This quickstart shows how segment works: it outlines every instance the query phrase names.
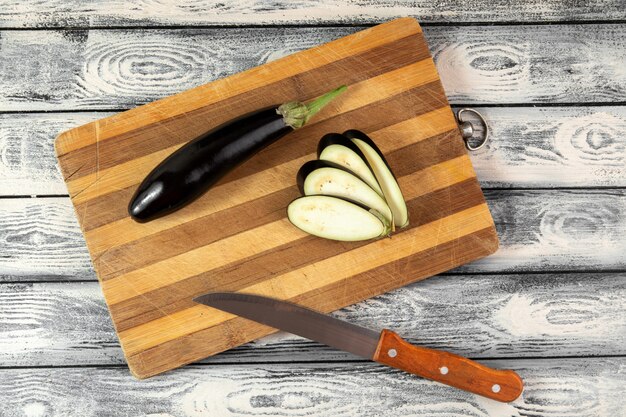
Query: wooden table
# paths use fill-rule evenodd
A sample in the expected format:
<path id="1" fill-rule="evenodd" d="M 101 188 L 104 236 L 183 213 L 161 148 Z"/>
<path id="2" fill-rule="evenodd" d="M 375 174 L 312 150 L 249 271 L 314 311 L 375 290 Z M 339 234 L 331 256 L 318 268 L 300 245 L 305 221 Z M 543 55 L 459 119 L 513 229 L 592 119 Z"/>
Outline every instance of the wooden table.
<path id="1" fill-rule="evenodd" d="M 626 8 L 623 0 L 608 0 L 564 6 L 560 0 L 502 3 L 484 0 L 437 2 L 374 1 L 356 5 L 340 0 L 288 2 L 194 2 L 183 6 L 157 1 L 107 2 L 0 0 L 0 383 L 0 415 L 5 416 L 301 416 L 404 415 L 541 416 L 620 416 L 626 414 L 626 75 Z M 124 110 L 402 15 L 413 15 L 421 21 L 451 102 L 458 108 L 467 105 L 481 110 L 489 121 L 494 141 L 472 157 L 498 228 L 502 246 L 497 255 L 335 313 L 361 325 L 392 327 L 415 343 L 460 353 L 493 366 L 516 369 L 526 381 L 526 393 L 512 404 L 500 404 L 392 370 L 287 334 L 278 334 L 191 366 L 144 381 L 136 381 L 128 372 L 53 155 L 53 139 L 59 131 Z"/>

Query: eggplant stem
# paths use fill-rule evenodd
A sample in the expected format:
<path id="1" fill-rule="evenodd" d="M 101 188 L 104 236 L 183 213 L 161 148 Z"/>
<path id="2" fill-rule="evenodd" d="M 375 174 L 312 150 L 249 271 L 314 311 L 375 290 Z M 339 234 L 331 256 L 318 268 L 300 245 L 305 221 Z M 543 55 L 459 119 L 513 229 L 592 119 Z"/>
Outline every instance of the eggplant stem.
<path id="1" fill-rule="evenodd" d="M 319 97 L 306 105 L 307 111 L 305 123 L 312 117 L 316 114 L 324 107 L 347 89 L 347 85 L 343 85 Z"/>
<path id="2" fill-rule="evenodd" d="M 347 85 L 343 85 L 335 89 L 326 93 L 307 104 L 302 103 L 297 101 L 289 102 L 283 104 L 277 108 L 277 113 L 283 116 L 284 123 L 294 129 L 301 128 L 315 115 L 324 107 L 347 89 Z"/>

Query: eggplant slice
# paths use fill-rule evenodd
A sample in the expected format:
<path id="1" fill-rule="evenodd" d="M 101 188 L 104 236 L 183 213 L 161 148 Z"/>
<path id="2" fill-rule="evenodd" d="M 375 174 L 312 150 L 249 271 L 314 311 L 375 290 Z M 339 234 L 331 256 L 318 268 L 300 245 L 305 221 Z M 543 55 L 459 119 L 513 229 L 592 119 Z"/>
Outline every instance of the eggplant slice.
<path id="1" fill-rule="evenodd" d="M 400 188 L 392 171 L 379 148 L 375 144 L 365 133 L 357 130 L 348 130 L 342 134 L 351 139 L 359 148 L 365 156 L 374 173 L 376 178 L 382 189 L 386 200 L 394 216 L 394 222 L 397 227 L 406 227 L 409 223 L 407 206 Z"/>
<path id="2" fill-rule="evenodd" d="M 373 189 L 381 196 L 383 196 L 383 191 L 376 179 L 365 156 L 356 144 L 346 137 L 337 133 L 331 133 L 324 136 L 319 142 L 317 151 L 318 155 L 318 159 L 333 162 L 343 166 L 353 172 Z"/>
<path id="3" fill-rule="evenodd" d="M 323 238 L 341 241 L 359 241 L 373 239 L 388 236 L 390 232 L 390 225 L 386 218 L 374 210 L 340 198 L 321 195 L 299 197 L 290 203 L 287 209 L 288 218 L 293 225 L 305 232 Z"/>
<path id="4" fill-rule="evenodd" d="M 357 202 L 375 210 L 380 213 L 393 225 L 393 215 L 391 210 L 383 198 L 366 183 L 349 170 L 338 164 L 332 162 L 321 160 L 315 160 L 305 163 L 299 170 L 297 176 L 297 182 L 301 192 L 304 196 L 317 195 L 324 195 L 337 197 Z"/>

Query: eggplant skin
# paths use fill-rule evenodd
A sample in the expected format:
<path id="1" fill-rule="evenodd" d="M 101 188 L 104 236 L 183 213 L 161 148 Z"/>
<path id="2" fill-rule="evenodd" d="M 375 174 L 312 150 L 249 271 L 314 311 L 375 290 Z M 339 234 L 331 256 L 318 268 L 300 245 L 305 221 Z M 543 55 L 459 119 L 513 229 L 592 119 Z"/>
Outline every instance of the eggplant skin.
<path id="1" fill-rule="evenodd" d="M 332 133 L 323 136 L 318 144 L 317 153 L 318 159 L 326 147 L 333 145 L 340 145 L 345 147 L 349 149 L 355 153 L 365 164 L 368 168 L 372 171 L 371 167 L 367 159 L 359 147 L 348 137 L 342 134 Z M 366 137 L 369 141 L 373 143 L 365 134 L 359 131 L 355 130 L 350 130 L 346 132 L 357 132 L 361 134 Z M 373 146 L 380 154 L 380 150 L 374 145 Z"/>
<path id="2" fill-rule="evenodd" d="M 380 162 L 377 167 L 378 169 L 375 173 L 377 179 L 383 190 L 384 196 L 393 213 L 394 224 L 399 227 L 405 227 L 409 224 L 408 211 L 405 201 L 395 175 L 380 149 L 376 145 L 365 133 L 357 130 L 349 130 L 343 133 L 343 134 L 352 140 L 359 140 L 368 147 L 380 158 Z M 385 174 L 389 174 L 389 178 L 385 181 Z M 364 155 L 370 153 L 363 150 Z"/>
<path id="3" fill-rule="evenodd" d="M 368 135 L 361 131 L 354 129 L 344 131 L 343 135 L 350 139 L 359 139 L 366 143 L 376 151 L 383 161 L 389 170 L 393 173 L 384 155 L 375 143 Z"/>
<path id="4" fill-rule="evenodd" d="M 323 136 L 320 140 L 318 144 L 317 151 L 317 157 L 319 158 L 326 147 L 333 145 L 340 145 L 345 147 L 351 150 L 355 153 L 367 164 L 367 160 L 359 148 L 347 137 L 341 134 L 335 133 L 330 133 Z"/>
<path id="5" fill-rule="evenodd" d="M 287 125 L 282 116 L 276 112 L 277 105 L 252 112 L 230 121 L 202 135 L 180 148 L 163 161 L 148 175 L 139 186 L 131 200 L 128 207 L 129 214 L 135 221 L 146 222 L 175 211 L 190 203 L 207 191 L 229 172 L 267 146 L 294 130 L 291 126 Z"/>
<path id="6" fill-rule="evenodd" d="M 345 136 L 335 133 L 324 135 L 318 144 L 317 152 L 318 158 L 335 162 L 329 154 L 322 158 L 327 149 L 333 147 L 344 148 L 355 155 L 362 164 L 361 167 L 358 161 L 353 161 L 356 165 L 350 165 L 347 161 L 343 161 L 342 165 L 351 170 L 379 194 L 382 196 L 383 192 L 366 157 L 357 144 Z"/>
<path id="7" fill-rule="evenodd" d="M 304 186 L 305 181 L 309 174 L 318 169 L 325 168 L 334 168 L 345 172 L 350 174 L 354 176 L 359 180 L 363 181 L 360 177 L 350 170 L 343 166 L 333 162 L 324 160 L 311 160 L 302 165 L 298 172 L 296 176 L 297 185 L 299 190 L 301 194 L 305 195 Z"/>

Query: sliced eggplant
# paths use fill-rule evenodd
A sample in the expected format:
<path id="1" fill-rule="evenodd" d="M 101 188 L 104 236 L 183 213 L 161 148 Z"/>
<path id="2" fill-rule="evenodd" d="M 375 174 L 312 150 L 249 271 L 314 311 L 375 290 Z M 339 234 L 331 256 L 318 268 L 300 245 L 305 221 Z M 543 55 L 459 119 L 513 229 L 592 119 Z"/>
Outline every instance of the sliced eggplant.
<path id="1" fill-rule="evenodd" d="M 331 133 L 324 136 L 319 142 L 317 151 L 319 159 L 333 162 L 345 167 L 353 172 L 364 181 L 379 194 L 383 197 L 383 192 L 374 175 L 365 156 L 355 143 L 343 135 L 336 133 Z"/>
<path id="2" fill-rule="evenodd" d="M 390 232 L 390 224 L 387 219 L 375 210 L 366 207 L 340 198 L 320 195 L 300 197 L 291 202 L 287 209 L 288 218 L 293 225 L 305 232 L 323 238 L 342 241 L 357 241 L 373 239 L 388 236 Z"/>
<path id="3" fill-rule="evenodd" d="M 356 144 L 366 157 L 369 164 L 371 166 L 376 178 L 382 189 L 386 200 L 393 214 L 395 225 L 399 227 L 406 227 L 409 223 L 407 206 L 403 196 L 401 190 L 391 169 L 380 150 L 372 140 L 363 132 L 356 130 L 348 130 L 342 134 L 349 138 Z"/>
<path id="4" fill-rule="evenodd" d="M 383 198 L 366 183 L 349 170 L 338 164 L 329 161 L 319 160 L 314 160 L 306 163 L 299 170 L 297 176 L 297 182 L 301 192 L 304 196 L 315 195 L 324 195 L 338 197 L 358 202 L 381 213 L 391 224 L 393 221 L 393 215 L 391 210 Z"/>

